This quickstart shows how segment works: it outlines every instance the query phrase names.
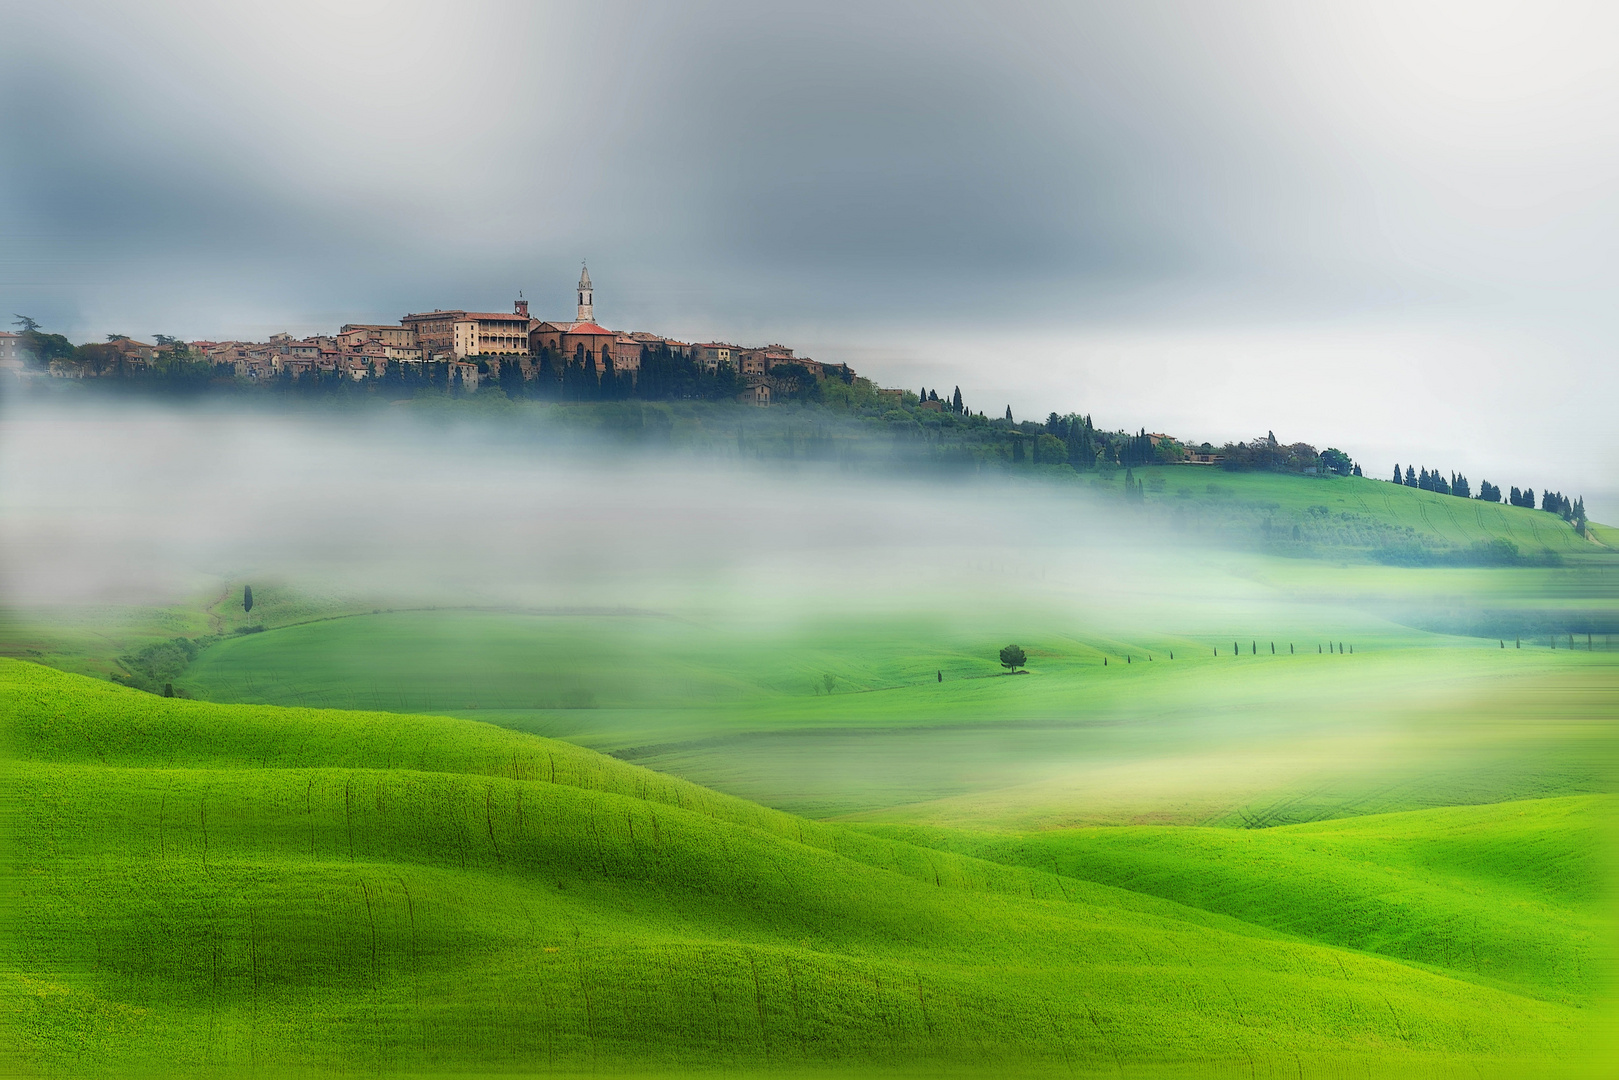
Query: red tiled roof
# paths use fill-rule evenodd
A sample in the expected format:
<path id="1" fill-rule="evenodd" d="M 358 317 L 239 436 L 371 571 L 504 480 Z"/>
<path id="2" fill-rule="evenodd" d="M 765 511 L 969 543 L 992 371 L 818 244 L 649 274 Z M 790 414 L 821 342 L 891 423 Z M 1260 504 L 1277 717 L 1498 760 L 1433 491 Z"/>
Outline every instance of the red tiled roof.
<path id="1" fill-rule="evenodd" d="M 493 320 L 529 322 L 529 316 L 509 312 L 499 313 L 467 312 L 462 316 L 462 320 Z"/>
<path id="2" fill-rule="evenodd" d="M 567 329 L 566 333 L 575 334 L 613 335 L 614 332 L 608 330 L 592 322 L 574 323 Z"/>

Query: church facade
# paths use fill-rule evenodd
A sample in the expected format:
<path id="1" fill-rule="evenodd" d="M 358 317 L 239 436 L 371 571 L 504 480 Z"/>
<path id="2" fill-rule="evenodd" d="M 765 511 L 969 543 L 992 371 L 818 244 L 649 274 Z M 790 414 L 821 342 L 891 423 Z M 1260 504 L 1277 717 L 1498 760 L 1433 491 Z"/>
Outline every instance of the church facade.
<path id="1" fill-rule="evenodd" d="M 636 372 L 640 367 L 641 344 L 636 338 L 609 330 L 597 323 L 594 316 L 593 287 L 587 268 L 583 268 L 576 292 L 577 298 L 576 319 L 572 321 L 547 321 L 538 323 L 529 333 L 529 354 L 538 357 L 547 349 L 555 363 L 591 363 L 599 375 L 611 365 L 615 373 Z"/>

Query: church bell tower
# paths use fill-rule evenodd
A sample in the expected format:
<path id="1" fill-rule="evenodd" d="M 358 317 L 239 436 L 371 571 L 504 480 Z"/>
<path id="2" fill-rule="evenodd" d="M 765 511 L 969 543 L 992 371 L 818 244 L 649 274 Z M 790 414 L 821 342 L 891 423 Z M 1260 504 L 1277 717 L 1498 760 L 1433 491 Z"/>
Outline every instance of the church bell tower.
<path id="1" fill-rule="evenodd" d="M 587 268 L 583 266 L 578 286 L 578 300 L 577 321 L 583 323 L 594 322 L 592 292 L 592 287 Z"/>

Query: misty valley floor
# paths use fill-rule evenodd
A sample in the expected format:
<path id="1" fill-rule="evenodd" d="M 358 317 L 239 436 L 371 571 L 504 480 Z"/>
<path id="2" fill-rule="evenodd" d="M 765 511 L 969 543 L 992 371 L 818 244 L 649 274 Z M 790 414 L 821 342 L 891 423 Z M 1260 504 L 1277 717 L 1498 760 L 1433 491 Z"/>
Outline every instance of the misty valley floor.
<path id="1" fill-rule="evenodd" d="M 1614 700 L 1613 654 L 1538 647 L 1502 649 L 1342 616 L 1332 630 L 1358 638 L 1353 655 L 1319 652 L 1325 643 L 1240 643 L 1242 651 L 1187 638 L 1087 639 L 1071 633 L 1024 639 L 1031 673 L 1008 677 L 995 664 L 993 642 L 919 623 L 854 620 L 802 627 L 773 638 L 735 626 L 634 616 L 555 616 L 439 611 L 353 616 L 240 637 L 209 648 L 188 674 L 190 687 L 212 700 L 451 714 L 570 741 L 793 813 L 1009 829 L 1133 822 L 1270 825 L 1347 815 L 1607 790 L 1617 758 L 1605 708 Z"/>

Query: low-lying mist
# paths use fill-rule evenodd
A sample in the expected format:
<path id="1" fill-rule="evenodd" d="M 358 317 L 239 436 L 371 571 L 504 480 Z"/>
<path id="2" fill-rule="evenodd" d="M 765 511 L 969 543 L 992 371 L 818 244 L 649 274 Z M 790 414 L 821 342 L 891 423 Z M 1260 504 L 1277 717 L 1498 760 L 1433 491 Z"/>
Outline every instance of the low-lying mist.
<path id="1" fill-rule="evenodd" d="M 914 461 L 762 459 L 721 438 L 634 445 L 529 414 L 470 421 L 450 413 L 192 411 L 130 405 L 14 410 L 0 421 L 0 648 L 145 690 L 216 701 L 457 715 L 578 743 L 769 805 L 806 813 L 1021 828 L 1117 821 L 1271 823 L 1433 804 L 1434 797 L 1516 799 L 1550 784 L 1592 791 L 1614 759 L 1607 735 L 1581 726 L 1604 710 L 1598 689 L 1608 641 L 1574 657 L 1565 616 L 1611 606 L 1604 567 L 1390 567 L 1365 558 L 1288 558 L 1244 547 L 1179 507 L 1178 486 L 1206 480 L 1192 469 L 1142 503 L 1096 477 L 916 469 Z M 1414 626 L 1465 634 L 1486 601 L 1508 608 L 1553 600 L 1557 575 L 1584 574 L 1556 635 L 1523 644 L 1429 635 Z M 999 649 L 1020 642 L 1033 678 L 1003 680 Z M 1548 731 L 1563 740 L 1530 761 L 1521 746 Z"/>
<path id="2" fill-rule="evenodd" d="M 382 415 L 196 411 L 126 404 L 12 411 L 0 421 L 0 594 L 11 608 L 171 603 L 225 582 L 276 581 L 317 593 L 398 604 L 703 612 L 774 621 L 828 613 L 930 612 L 965 621 L 1007 610 L 1041 611 L 1096 627 L 1221 631 L 1231 610 L 1267 604 L 1268 591 L 1210 568 L 1225 558 L 1162 530 L 1118 501 L 1072 485 L 845 470 L 832 463 L 769 463 L 674 449 L 636 448 L 567 431 Z"/>

